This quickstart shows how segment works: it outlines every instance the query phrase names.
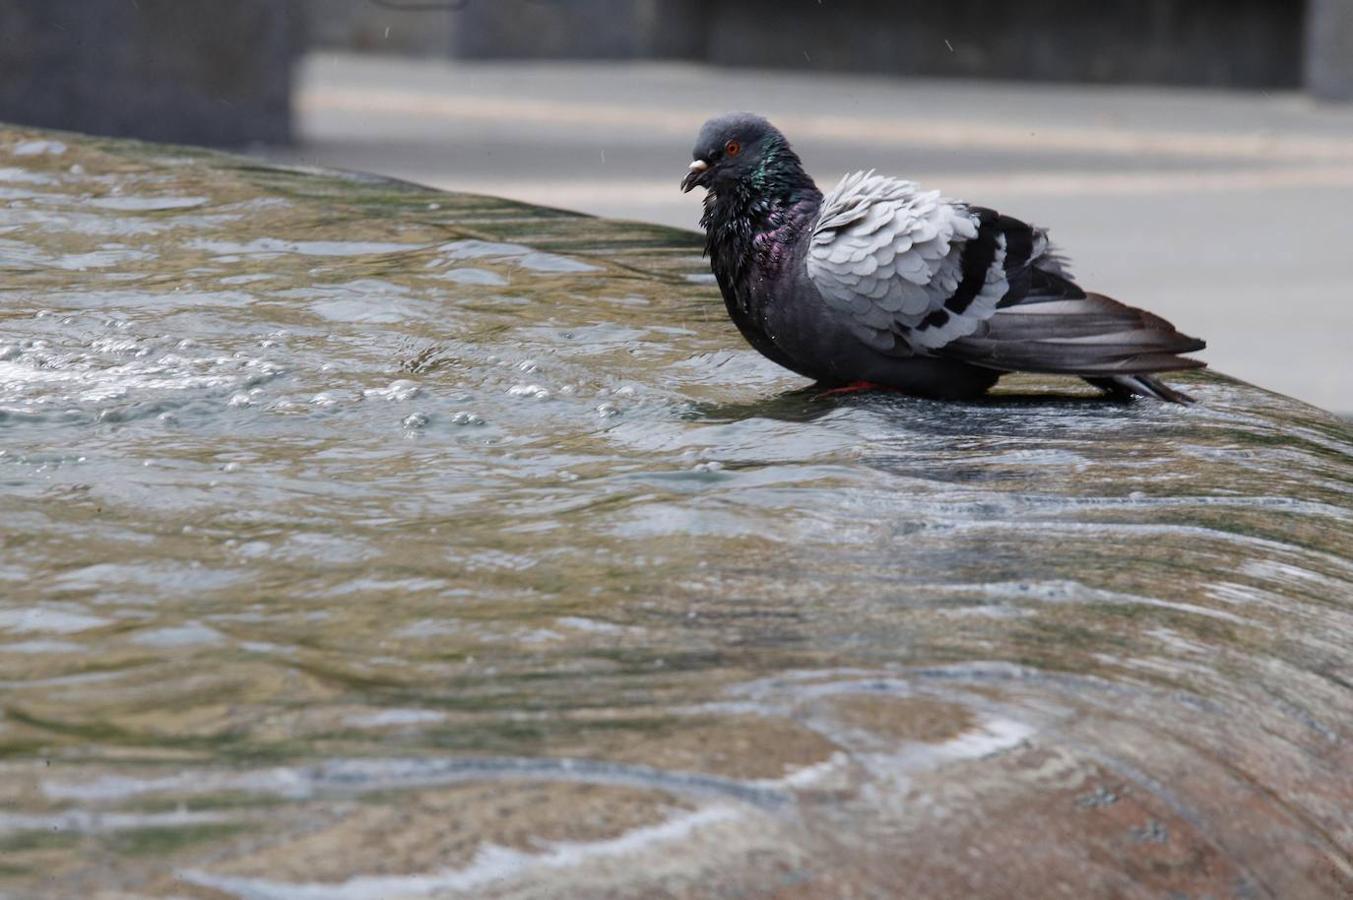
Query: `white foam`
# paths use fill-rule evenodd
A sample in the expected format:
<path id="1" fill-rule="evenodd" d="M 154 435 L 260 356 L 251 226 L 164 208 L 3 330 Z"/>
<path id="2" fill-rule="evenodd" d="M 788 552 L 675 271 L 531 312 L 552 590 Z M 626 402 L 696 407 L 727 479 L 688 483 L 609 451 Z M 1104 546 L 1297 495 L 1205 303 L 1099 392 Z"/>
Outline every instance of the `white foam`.
<path id="1" fill-rule="evenodd" d="M 67 145 L 58 140 L 35 139 L 33 140 L 22 141 L 10 148 L 10 153 L 15 156 L 62 155 L 67 151 Z"/>
<path id="2" fill-rule="evenodd" d="M 677 815 L 657 824 L 633 829 L 611 839 L 589 842 L 560 842 L 547 845 L 548 849 L 540 853 L 529 853 L 493 844 L 483 844 L 469 866 L 419 874 L 358 876 L 339 883 L 297 883 L 267 879 L 219 875 L 199 870 L 181 870 L 177 876 L 194 884 L 224 892 L 246 900 L 386 900 L 397 897 L 406 898 L 429 897 L 453 891 L 473 891 L 499 881 L 535 876 L 543 871 L 575 869 L 597 859 L 631 856 L 657 845 L 684 839 L 699 829 L 736 819 L 741 812 L 725 805 L 715 805 Z"/>
<path id="3" fill-rule="evenodd" d="M 133 829 L 180 827 L 229 821 L 233 818 L 226 813 L 206 811 L 194 812 L 183 810 L 160 813 L 123 813 L 71 810 L 54 814 L 25 814 L 0 812 L 0 832 L 33 831 L 67 832 L 91 834 Z"/>
<path id="4" fill-rule="evenodd" d="M 346 725 L 361 728 L 375 728 L 439 722 L 446 718 L 445 714 L 434 710 L 392 708 L 372 712 L 350 715 L 343 720 Z"/>
<path id="5" fill-rule="evenodd" d="M 67 634 L 80 632 L 112 624 L 112 620 L 82 613 L 39 607 L 29 607 L 21 609 L 0 609 L 0 629 L 18 633 L 50 633 Z"/>
<path id="6" fill-rule="evenodd" d="M 140 633 L 132 638 L 132 642 L 143 646 L 170 647 L 218 644 L 223 642 L 224 638 L 221 633 L 207 626 L 191 622 L 183 625 L 160 628 Z"/>

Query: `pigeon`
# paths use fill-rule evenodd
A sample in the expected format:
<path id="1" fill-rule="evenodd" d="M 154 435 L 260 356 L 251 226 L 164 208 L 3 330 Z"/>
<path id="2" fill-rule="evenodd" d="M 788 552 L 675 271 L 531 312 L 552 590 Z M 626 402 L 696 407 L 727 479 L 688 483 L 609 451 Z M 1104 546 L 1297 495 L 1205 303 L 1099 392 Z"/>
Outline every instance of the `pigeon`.
<path id="1" fill-rule="evenodd" d="M 781 132 L 761 116 L 743 112 L 710 119 L 700 130 L 681 189 L 706 188 L 701 225 L 706 234 L 706 252 L 732 321 L 752 347 L 771 360 L 834 391 L 884 388 L 940 400 L 969 400 L 982 396 L 1004 373 L 1025 372 L 1076 375 L 1116 398 L 1145 397 L 1186 404 L 1193 399 L 1155 378 L 1157 373 L 1203 367 L 1203 361 L 1178 355 L 1204 349 L 1204 341 L 1181 334 L 1165 319 L 1081 288 L 1071 276 L 1067 259 L 1050 244 L 1047 231 L 991 209 L 948 199 L 913 182 L 868 172 L 849 173 L 824 197 Z"/>

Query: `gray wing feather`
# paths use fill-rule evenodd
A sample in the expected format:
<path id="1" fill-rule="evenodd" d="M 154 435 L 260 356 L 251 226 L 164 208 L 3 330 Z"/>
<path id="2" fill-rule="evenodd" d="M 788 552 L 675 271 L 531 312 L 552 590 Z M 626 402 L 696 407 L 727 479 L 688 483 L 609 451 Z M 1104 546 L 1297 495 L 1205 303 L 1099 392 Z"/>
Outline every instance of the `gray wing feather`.
<path id="1" fill-rule="evenodd" d="M 920 328 L 927 316 L 943 308 L 944 301 L 955 293 L 962 279 L 962 244 L 977 237 L 977 219 L 962 205 L 942 198 L 939 193 L 922 191 L 915 183 L 876 175 L 872 171 L 849 174 L 825 198 L 811 237 L 807 262 L 808 275 L 829 306 L 847 314 L 853 332 L 874 347 L 908 353 L 938 348 L 958 337 L 971 334 L 982 320 L 991 315 L 1007 288 L 1000 263 L 988 271 L 988 283 L 962 314 L 950 314 L 942 326 Z"/>

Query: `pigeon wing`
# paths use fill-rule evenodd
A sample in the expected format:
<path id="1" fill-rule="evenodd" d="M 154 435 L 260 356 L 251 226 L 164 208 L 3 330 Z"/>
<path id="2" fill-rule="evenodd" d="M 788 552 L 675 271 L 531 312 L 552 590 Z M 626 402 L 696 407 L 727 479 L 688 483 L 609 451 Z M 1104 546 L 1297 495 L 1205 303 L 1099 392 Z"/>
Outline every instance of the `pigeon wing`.
<path id="1" fill-rule="evenodd" d="M 897 355 L 929 354 L 955 340 L 975 333 L 1005 299 L 1022 297 L 1028 290 L 1029 270 L 1035 261 L 1056 265 L 1043 231 L 992 211 L 957 203 L 920 189 L 915 183 L 860 171 L 844 178 L 825 198 L 810 237 L 806 271 L 826 303 L 843 314 L 856 336 L 876 350 Z"/>
<path id="2" fill-rule="evenodd" d="M 1180 355 L 1202 349 L 1205 342 L 1180 333 L 1162 318 L 1080 288 L 1065 269 L 1065 260 L 1050 245 L 1045 231 L 989 209 L 948 201 L 909 182 L 863 173 L 847 176 L 825 199 L 811 234 L 806 271 L 826 304 L 840 312 L 854 334 L 867 345 L 885 354 L 941 356 L 1000 371 L 1027 371 L 1078 375 L 1111 390 L 1183 402 L 1189 399 L 1150 377 L 1152 373 L 1203 366 L 1203 362 Z"/>

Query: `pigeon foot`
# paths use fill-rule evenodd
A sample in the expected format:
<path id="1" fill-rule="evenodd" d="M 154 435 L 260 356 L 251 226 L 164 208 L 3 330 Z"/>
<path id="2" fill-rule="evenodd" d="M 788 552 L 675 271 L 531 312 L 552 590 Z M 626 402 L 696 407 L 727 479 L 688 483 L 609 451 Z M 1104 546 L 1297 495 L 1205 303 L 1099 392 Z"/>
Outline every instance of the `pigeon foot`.
<path id="1" fill-rule="evenodd" d="M 816 400 L 832 396 L 837 396 L 875 390 L 890 390 L 886 386 L 866 381 L 858 381 L 839 387 L 828 389 L 816 395 Z"/>

